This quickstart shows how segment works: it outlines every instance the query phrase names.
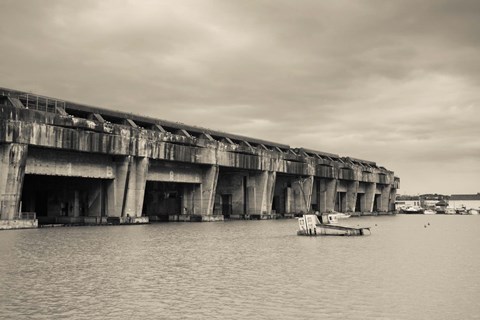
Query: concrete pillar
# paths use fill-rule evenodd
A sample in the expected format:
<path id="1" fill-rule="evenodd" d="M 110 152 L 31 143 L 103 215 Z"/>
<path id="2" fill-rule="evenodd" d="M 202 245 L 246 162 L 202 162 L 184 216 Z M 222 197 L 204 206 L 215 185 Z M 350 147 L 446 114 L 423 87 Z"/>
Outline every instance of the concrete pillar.
<path id="1" fill-rule="evenodd" d="M 268 177 L 266 191 L 266 195 L 264 203 L 265 207 L 265 211 L 268 215 L 272 214 L 272 209 L 273 199 L 275 191 L 276 176 L 276 172 L 268 172 Z"/>
<path id="2" fill-rule="evenodd" d="M 219 166 L 213 165 L 203 170 L 201 184 L 195 187 L 193 195 L 194 203 L 194 214 L 198 215 L 205 216 L 206 220 L 213 215 L 213 210 L 215 198 L 217 184 L 219 171 Z"/>
<path id="3" fill-rule="evenodd" d="M 80 215 L 80 199 L 79 190 L 73 190 L 73 205 L 71 217 L 79 217 Z"/>
<path id="4" fill-rule="evenodd" d="M 359 183 L 359 181 L 350 181 L 347 183 L 346 202 L 346 212 L 355 212 L 355 208 Z"/>
<path id="5" fill-rule="evenodd" d="M 126 198 L 125 201 L 125 205 L 123 209 L 123 216 L 138 217 L 142 216 L 142 212 L 145 190 L 146 182 L 148 171 L 148 166 L 149 162 L 148 158 L 132 158 L 128 179 L 127 190 L 125 193 Z"/>
<path id="6" fill-rule="evenodd" d="M 314 176 L 310 176 L 305 178 L 301 178 L 297 180 L 292 183 L 294 206 L 293 204 L 294 209 L 292 210 L 296 213 L 306 213 L 311 211 L 311 204 Z"/>
<path id="7" fill-rule="evenodd" d="M 128 156 L 116 161 L 116 171 L 115 180 L 109 183 L 107 190 L 107 208 L 108 216 L 113 217 L 140 217 L 142 212 L 148 168 L 149 163 L 148 158 L 136 158 L 132 156 Z"/>
<path id="8" fill-rule="evenodd" d="M 12 143 L 14 144 L 8 144 L 0 145 L 0 212 L 2 220 L 11 220 L 16 218 L 20 211 L 20 205 L 23 183 L 25 172 L 25 166 L 27 157 L 28 145 L 20 144 Z"/>
<path id="9" fill-rule="evenodd" d="M 379 212 L 388 212 L 389 210 L 389 201 L 390 197 L 391 185 L 383 185 L 381 189 L 380 203 L 378 204 Z"/>
<path id="10" fill-rule="evenodd" d="M 336 189 L 337 181 L 336 179 L 327 179 L 321 178 L 319 184 L 318 192 L 319 192 L 318 199 L 319 197 L 319 210 L 321 213 L 330 212 L 334 210 L 335 204 Z"/>
<path id="11" fill-rule="evenodd" d="M 99 183 L 92 183 L 88 191 L 88 201 L 87 208 L 88 216 L 93 217 L 101 217 L 104 209 L 104 199 L 103 180 Z"/>
<path id="12" fill-rule="evenodd" d="M 375 195 L 376 187 L 376 183 L 367 183 L 365 189 L 365 201 L 364 199 L 365 204 L 364 208 L 362 208 L 361 212 L 371 212 L 373 211 L 373 207 Z"/>
<path id="13" fill-rule="evenodd" d="M 135 212 L 135 217 L 139 217 L 142 216 L 142 212 L 145 193 L 147 179 L 149 166 L 149 159 L 145 157 L 146 158 L 136 158 L 135 182 L 134 186 L 135 188 L 134 193 L 135 191 L 135 199 L 136 199 L 134 208 Z"/>
<path id="14" fill-rule="evenodd" d="M 262 204 L 263 196 L 266 186 L 267 182 L 267 172 L 261 172 L 259 173 L 253 172 L 249 173 L 246 179 L 246 191 L 244 200 L 246 205 L 246 215 L 261 215 Z"/>
<path id="15" fill-rule="evenodd" d="M 247 214 L 252 215 L 270 215 L 272 211 L 272 206 L 274 191 L 276 176 L 275 172 L 264 171 L 259 173 L 250 173 L 247 180 Z"/>
<path id="16" fill-rule="evenodd" d="M 389 203 L 388 207 L 389 207 L 388 211 L 391 212 L 395 211 L 395 205 L 396 195 L 396 191 L 397 189 L 393 187 L 391 187 L 390 194 Z"/>
<path id="17" fill-rule="evenodd" d="M 120 158 L 115 161 L 115 179 L 108 182 L 107 191 L 107 217 L 121 217 L 125 203 L 125 199 L 127 179 L 127 175 L 129 175 L 129 168 L 133 160 L 131 156 L 129 156 Z"/>

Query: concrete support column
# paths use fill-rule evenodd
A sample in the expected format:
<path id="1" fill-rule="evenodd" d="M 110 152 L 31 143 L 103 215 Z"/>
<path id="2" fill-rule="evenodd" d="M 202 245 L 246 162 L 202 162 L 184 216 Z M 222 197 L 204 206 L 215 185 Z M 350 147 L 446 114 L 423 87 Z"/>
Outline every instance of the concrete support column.
<path id="1" fill-rule="evenodd" d="M 275 190 L 276 176 L 276 172 L 268 172 L 268 174 L 266 190 L 265 194 L 266 194 L 265 200 L 263 202 L 265 206 L 265 211 L 268 215 L 272 214 L 272 207 L 274 194 Z M 263 213 L 263 209 L 262 210 Z"/>
<path id="2" fill-rule="evenodd" d="M 389 201 L 390 197 L 391 185 L 384 185 L 383 187 L 382 185 L 381 192 L 380 203 L 378 204 L 379 212 L 388 212 L 389 210 Z"/>
<path id="3" fill-rule="evenodd" d="M 293 195 L 293 207 L 294 207 L 292 211 L 296 213 L 305 213 L 309 212 L 311 208 L 311 204 L 314 176 L 310 176 L 305 178 L 301 178 L 297 180 L 292 183 Z"/>
<path id="4" fill-rule="evenodd" d="M 136 158 L 132 156 L 127 156 L 116 162 L 116 171 L 115 180 L 109 183 L 107 194 L 108 210 L 108 216 L 113 217 L 140 217 L 142 214 L 143 203 L 149 162 L 147 158 Z"/>
<path id="5" fill-rule="evenodd" d="M 203 170 L 202 176 L 202 180 L 200 185 L 195 187 L 193 196 L 194 200 L 194 213 L 197 215 L 205 216 L 209 217 L 213 216 L 213 210 L 215 198 L 216 189 L 218 180 L 219 170 L 219 166 L 213 165 Z"/>
<path id="6" fill-rule="evenodd" d="M 335 204 L 336 189 L 337 181 L 336 179 L 327 179 L 321 178 L 320 181 L 318 190 L 319 194 L 319 210 L 321 213 L 330 212 L 334 210 Z"/>
<path id="7" fill-rule="evenodd" d="M 101 217 L 103 213 L 104 207 L 104 199 L 103 180 L 102 182 L 94 185 L 88 190 L 88 202 L 87 207 L 88 205 L 87 213 L 88 211 L 88 216 L 93 217 Z"/>
<path id="8" fill-rule="evenodd" d="M 23 183 L 25 172 L 25 166 L 27 157 L 28 145 L 14 143 L 10 144 L 0 145 L 0 212 L 2 220 L 11 220 L 16 218 L 20 211 L 20 205 Z"/>
<path id="9" fill-rule="evenodd" d="M 357 198 L 357 194 L 359 185 L 359 181 L 351 181 L 347 184 L 346 203 L 346 211 L 349 212 L 355 212 L 355 207 Z"/>
<path id="10" fill-rule="evenodd" d="M 146 158 L 136 158 L 135 165 L 136 163 L 135 174 L 135 180 L 133 186 L 134 186 L 135 200 L 135 204 L 134 209 L 135 217 L 139 217 L 142 216 L 142 212 L 145 193 L 147 179 L 149 166 L 149 159 L 145 157 Z"/>
<path id="11" fill-rule="evenodd" d="M 127 156 L 119 159 L 115 161 L 115 179 L 109 182 L 107 188 L 107 217 L 121 217 L 122 215 L 124 204 L 126 191 L 127 177 L 129 174 L 132 158 L 131 156 Z"/>
<path id="12" fill-rule="evenodd" d="M 293 202 L 294 204 L 293 197 L 294 199 L 292 189 L 291 187 L 287 187 L 285 190 L 285 213 L 288 214 L 293 213 L 295 208 L 294 209 Z"/>
<path id="13" fill-rule="evenodd" d="M 276 172 L 263 171 L 263 172 L 254 174 L 250 173 L 247 180 L 247 214 L 252 215 L 270 215 L 272 211 L 272 206 L 274 191 L 276 176 Z"/>
<path id="14" fill-rule="evenodd" d="M 365 204 L 361 211 L 364 212 L 371 212 L 373 211 L 373 207 L 375 195 L 376 187 L 376 183 L 367 183 L 365 189 Z"/>
<path id="15" fill-rule="evenodd" d="M 245 200 L 246 214 L 249 215 L 261 215 L 262 203 L 264 192 L 266 188 L 268 176 L 266 170 L 265 172 L 255 173 L 249 173 L 246 180 Z"/>
<path id="16" fill-rule="evenodd" d="M 80 199 L 79 190 L 73 190 L 73 204 L 72 213 L 71 217 L 79 217 L 80 215 Z"/>
<path id="17" fill-rule="evenodd" d="M 389 208 L 388 211 L 391 212 L 395 211 L 395 207 L 396 193 L 396 188 L 391 187 L 390 194 L 389 202 L 388 207 Z"/>
<path id="18" fill-rule="evenodd" d="M 148 171 L 148 166 L 149 162 L 148 158 L 132 158 L 130 165 L 129 177 L 127 185 L 127 191 L 125 194 L 126 198 L 122 216 L 139 217 L 142 215 L 142 211 L 145 191 L 146 182 Z"/>

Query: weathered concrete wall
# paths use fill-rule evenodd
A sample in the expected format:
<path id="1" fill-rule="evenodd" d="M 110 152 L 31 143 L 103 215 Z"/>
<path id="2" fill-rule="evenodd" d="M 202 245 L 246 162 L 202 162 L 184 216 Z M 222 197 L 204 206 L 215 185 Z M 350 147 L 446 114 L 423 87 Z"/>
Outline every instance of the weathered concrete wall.
<path id="1" fill-rule="evenodd" d="M 92 179 L 87 183 L 93 187 L 86 193 L 79 189 L 74 189 L 65 201 L 72 204 L 72 217 L 82 216 L 80 203 L 87 202 L 86 217 L 139 217 L 143 214 L 145 198 L 158 196 L 155 188 L 145 193 L 147 182 L 172 183 L 179 195 L 180 211 L 175 220 L 188 220 L 195 215 L 206 217 L 220 216 L 227 208 L 231 216 L 244 217 L 252 215 L 271 216 L 273 206 L 278 213 L 291 213 L 308 212 L 314 207 L 323 212 L 340 208 L 345 211 L 372 211 L 375 206 L 378 211 L 388 211 L 392 206 L 399 183 L 393 172 L 378 166 L 373 162 L 303 149 L 292 149 L 288 146 L 204 129 L 147 118 L 124 114 L 97 108 L 65 103 L 65 110 L 53 113 L 23 108 L 20 96 L 17 105 L 5 100 L 0 106 L 0 192 L 2 219 L 12 219 L 19 211 L 24 176 L 51 176 Z M 34 196 L 24 195 L 29 210 L 39 205 Z M 46 204 L 55 215 L 62 210 L 60 202 Z M 155 205 L 166 205 L 151 200 L 147 212 L 157 212 Z M 109 119 L 117 119 L 113 123 L 103 120 L 102 115 Z M 52 190 L 53 195 L 60 192 Z"/>
<path id="2" fill-rule="evenodd" d="M 0 230 L 22 229 L 28 229 L 37 228 L 38 226 L 38 220 L 34 219 L 35 220 L 19 220 L 13 219 L 15 220 L 0 220 Z"/>
<path id="3" fill-rule="evenodd" d="M 218 205 L 220 209 L 223 205 L 221 197 L 222 195 L 227 196 L 231 196 L 231 215 L 232 215 L 238 218 L 242 217 L 246 214 L 245 197 L 246 189 L 245 191 L 246 185 L 243 183 L 246 179 L 247 174 L 243 174 L 232 172 L 223 172 L 220 170 L 217 186 L 216 192 L 219 197 Z"/>
<path id="4" fill-rule="evenodd" d="M 0 144 L 0 220 L 9 220 L 16 219 L 20 211 L 20 199 L 23 183 L 28 146 L 24 144 L 13 143 L 13 144 L 4 145 Z"/>
<path id="5" fill-rule="evenodd" d="M 195 166 L 187 165 L 183 163 L 175 162 L 159 161 L 151 160 L 150 164 L 147 177 L 147 181 L 162 181 L 166 182 L 187 183 L 192 183 L 197 184 L 201 183 L 202 179 L 202 170 L 199 166 Z"/>
<path id="6" fill-rule="evenodd" d="M 327 179 L 321 178 L 323 179 L 319 179 L 318 195 L 319 201 L 319 208 L 318 208 L 320 212 L 330 212 L 334 210 L 335 204 L 335 198 L 337 191 L 337 179 Z"/>
<path id="7" fill-rule="evenodd" d="M 26 174 L 63 176 L 105 179 L 115 179 L 115 163 L 110 156 L 106 155 L 90 153 L 83 153 L 60 150 L 44 149 L 32 147 L 29 150 L 25 171 Z"/>
<path id="8" fill-rule="evenodd" d="M 293 202 L 291 207 L 290 212 L 301 213 L 305 213 L 310 212 L 313 186 L 314 177 L 312 176 L 302 178 L 298 178 L 293 181 L 292 186 Z"/>

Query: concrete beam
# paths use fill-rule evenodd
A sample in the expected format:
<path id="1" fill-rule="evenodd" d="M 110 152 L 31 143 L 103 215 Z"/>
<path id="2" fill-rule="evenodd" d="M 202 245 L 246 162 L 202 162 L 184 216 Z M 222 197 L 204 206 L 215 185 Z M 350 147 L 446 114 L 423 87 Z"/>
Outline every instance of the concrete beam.
<path id="1" fill-rule="evenodd" d="M 189 183 L 198 184 L 202 183 L 202 175 L 203 169 L 199 166 L 189 166 L 179 163 L 165 162 L 152 160 L 150 161 L 147 179 L 149 181 L 169 182 L 182 183 Z"/>
<path id="2" fill-rule="evenodd" d="M 30 146 L 26 163 L 25 174 L 60 176 L 65 176 L 91 178 L 108 179 L 115 179 L 115 174 L 113 168 L 115 164 L 108 155 L 88 153 L 71 152 L 63 150 L 57 150 L 53 152 L 50 150 L 31 147 Z"/>
<path id="3" fill-rule="evenodd" d="M 212 142 L 216 140 L 209 134 L 207 133 L 202 133 L 199 137 L 199 139 L 203 139 L 205 140 L 212 141 Z"/>
<path id="4" fill-rule="evenodd" d="M 136 123 L 133 120 L 129 119 L 124 119 L 123 124 L 130 127 L 136 128 L 138 127 Z"/>
<path id="5" fill-rule="evenodd" d="M 94 120 L 97 121 L 101 123 L 105 123 L 105 122 L 104 118 L 99 114 L 97 113 L 93 113 L 88 116 L 89 121 L 90 120 Z"/>
<path id="6" fill-rule="evenodd" d="M 56 113 L 62 116 L 68 116 L 67 112 L 64 109 L 64 108 L 57 106 L 55 106 L 55 113 Z"/>
<path id="7" fill-rule="evenodd" d="M 168 132 L 162 127 L 162 126 L 158 124 L 154 124 L 151 128 L 152 130 L 164 133 Z"/>
<path id="8" fill-rule="evenodd" d="M 183 136 L 188 138 L 192 138 L 192 136 L 184 129 L 180 129 L 176 131 L 175 134 Z"/>

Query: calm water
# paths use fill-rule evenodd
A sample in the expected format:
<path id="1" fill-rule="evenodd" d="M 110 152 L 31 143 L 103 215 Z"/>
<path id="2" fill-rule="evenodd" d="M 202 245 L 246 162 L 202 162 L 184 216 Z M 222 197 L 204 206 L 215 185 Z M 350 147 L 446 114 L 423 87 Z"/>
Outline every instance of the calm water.
<path id="1" fill-rule="evenodd" d="M 296 236 L 296 220 L 261 221 L 238 221 L 214 223 L 177 223 L 137 226 L 57 228 L 0 232 L 0 318 L 5 319 L 296 319 L 308 317 L 330 319 L 480 319 L 480 216 L 446 216 L 399 215 L 391 217 L 349 218 L 349 224 L 372 226 L 372 235 L 367 237 L 322 237 L 312 238 Z"/>

